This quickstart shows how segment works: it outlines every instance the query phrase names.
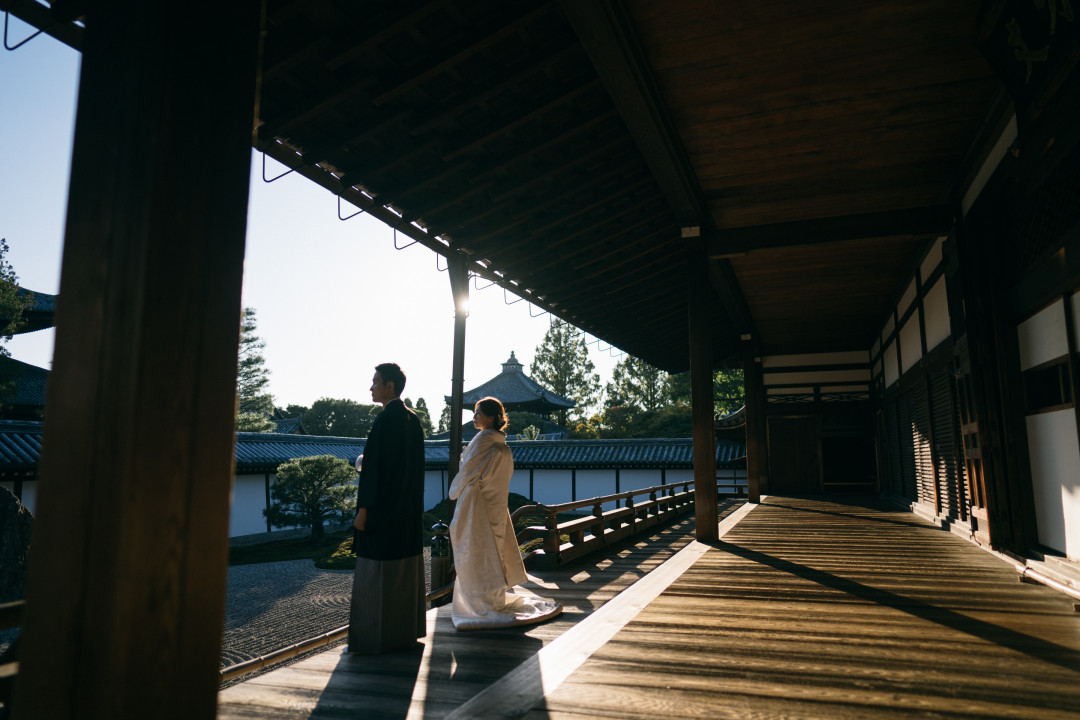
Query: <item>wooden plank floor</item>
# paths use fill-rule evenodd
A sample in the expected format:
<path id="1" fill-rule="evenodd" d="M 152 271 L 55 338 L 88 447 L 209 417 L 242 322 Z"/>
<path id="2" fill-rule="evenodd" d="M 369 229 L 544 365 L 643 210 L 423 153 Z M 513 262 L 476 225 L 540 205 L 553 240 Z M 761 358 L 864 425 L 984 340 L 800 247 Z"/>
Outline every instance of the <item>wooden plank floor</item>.
<path id="1" fill-rule="evenodd" d="M 457 717 L 525 717 L 530 719 L 792 717 L 1080 718 L 1080 617 L 1069 598 L 1045 587 L 1020 583 L 1008 564 L 910 514 L 868 501 L 772 498 L 753 508 L 712 547 L 687 540 L 688 523 L 598 560 L 544 575 L 536 592 L 562 600 L 569 607 L 565 618 L 535 628 L 455 634 L 445 607 L 429 616 L 435 630 L 421 653 L 366 658 L 331 651 L 222 691 L 220 718 Z M 604 602 L 669 556 L 672 560 L 597 612 Z M 624 618 L 614 621 L 607 611 L 620 608 Z M 589 638 L 603 638 L 593 651 Z M 645 593 L 653 579 L 662 584 Z"/>
<path id="2" fill-rule="evenodd" d="M 449 606 L 430 610 L 428 640 L 415 651 L 375 656 L 344 655 L 340 647 L 227 688 L 220 693 L 218 718 L 363 718 L 443 717 L 536 653 L 690 543 L 695 530 L 692 515 L 685 518 L 557 570 L 530 570 L 531 581 L 525 589 L 542 596 L 555 599 L 564 604 L 564 613 L 554 620 L 532 627 L 459 633 L 453 629 Z M 737 510 L 742 500 L 722 504 L 721 518 Z"/>
<path id="3" fill-rule="evenodd" d="M 905 512 L 892 511 L 870 502 L 863 506 L 805 499 L 767 498 L 608 643 L 524 717 L 532 719 L 629 718 L 805 718 L 1080 718 L 1080 617 L 1069 598 L 1043 586 L 1020 584 L 1012 568 L 988 553 Z"/>

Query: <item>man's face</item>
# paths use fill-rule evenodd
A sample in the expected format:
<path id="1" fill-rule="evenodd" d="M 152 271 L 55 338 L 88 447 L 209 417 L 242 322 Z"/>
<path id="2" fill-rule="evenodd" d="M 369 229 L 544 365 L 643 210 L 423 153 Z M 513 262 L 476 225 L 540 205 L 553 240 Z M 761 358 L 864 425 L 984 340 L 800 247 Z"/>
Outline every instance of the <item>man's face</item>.
<path id="1" fill-rule="evenodd" d="M 393 381 L 389 383 L 384 383 L 380 373 L 375 372 L 370 389 L 373 402 L 385 405 L 386 403 L 395 398 Z"/>

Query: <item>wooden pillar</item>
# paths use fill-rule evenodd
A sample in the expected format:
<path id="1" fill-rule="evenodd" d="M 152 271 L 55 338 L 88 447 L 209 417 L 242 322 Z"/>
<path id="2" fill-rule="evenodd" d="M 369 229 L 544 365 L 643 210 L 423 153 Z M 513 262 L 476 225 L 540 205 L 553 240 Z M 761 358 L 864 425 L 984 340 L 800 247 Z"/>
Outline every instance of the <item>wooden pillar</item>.
<path id="1" fill-rule="evenodd" d="M 747 467 L 748 501 L 752 503 L 759 503 L 762 488 L 767 487 L 767 479 L 766 402 L 761 365 L 761 359 L 756 355 L 751 339 L 743 340 L 743 357 Z"/>
<path id="2" fill-rule="evenodd" d="M 715 443 L 713 386 L 712 332 L 708 268 L 708 259 L 703 238 L 693 238 L 688 241 L 687 264 L 692 424 L 695 494 L 696 537 L 701 541 L 718 540 L 718 500 L 715 465 Z"/>
<path id="3" fill-rule="evenodd" d="M 452 377 L 448 474 L 452 482 L 459 469 L 462 444 L 463 386 L 467 310 L 469 298 L 469 273 L 465 258 L 457 252 L 452 252 L 448 257 L 448 270 L 455 307 L 454 339 L 452 365 Z"/>
<path id="4" fill-rule="evenodd" d="M 167 4 L 119 0 L 86 3 L 86 27 L 75 129 L 52 375 L 50 379 L 25 616 L 13 705 L 14 718 L 214 718 L 224 612 L 241 285 L 261 11 L 259 2 L 195 3 L 179 14 Z"/>

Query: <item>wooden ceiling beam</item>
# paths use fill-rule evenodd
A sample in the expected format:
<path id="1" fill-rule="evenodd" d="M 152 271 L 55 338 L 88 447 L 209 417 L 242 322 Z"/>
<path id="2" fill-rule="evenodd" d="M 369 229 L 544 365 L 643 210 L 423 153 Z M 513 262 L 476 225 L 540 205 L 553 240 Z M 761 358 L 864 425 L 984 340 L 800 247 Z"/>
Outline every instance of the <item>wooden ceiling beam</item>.
<path id="1" fill-rule="evenodd" d="M 492 31 L 477 34 L 475 38 L 464 43 L 464 47 L 459 43 L 455 43 L 453 49 L 431 60 L 424 66 L 408 77 L 395 82 L 393 86 L 376 95 L 372 99 L 373 104 L 377 106 L 383 105 L 397 98 L 426 81 L 433 78 L 522 29 L 551 11 L 551 5 L 544 3 L 527 12 L 519 12 L 508 19 L 500 26 Z M 525 3 L 526 8 L 531 7 Z"/>
<path id="2" fill-rule="evenodd" d="M 649 63 L 624 4 L 615 0 L 602 0 L 584 3 L 577 0 L 559 0 L 561 6 L 653 173 L 680 225 L 704 225 L 710 215 L 691 163 L 650 70 Z"/>
<path id="3" fill-rule="evenodd" d="M 708 239 L 707 251 L 710 258 L 720 258 L 746 254 L 755 250 L 812 245 L 832 242 L 902 236 L 926 236 L 947 234 L 951 226 L 953 213 L 948 206 L 930 206 L 818 219 L 721 230 Z"/>
<path id="4" fill-rule="evenodd" d="M 435 213 L 448 207 L 459 205 L 462 200 L 471 197 L 479 192 L 489 190 L 497 184 L 504 188 L 503 192 L 489 195 L 489 200 L 493 205 L 493 211 L 502 205 L 504 200 L 526 192 L 545 181 L 551 182 L 553 169 L 545 166 L 543 170 L 531 174 L 528 180 L 518 184 L 504 182 L 498 183 L 493 179 L 489 179 L 463 194 L 456 188 L 450 192 L 443 193 L 428 201 L 427 205 L 411 206 L 405 217 L 411 221 Z M 593 161 L 629 141 L 626 136 L 619 136 L 601 144 L 588 153 L 576 155 L 570 162 L 560 164 L 554 170 L 561 173 L 570 172 Z"/>
<path id="5" fill-rule="evenodd" d="M 365 73 L 356 73 L 350 78 L 341 77 L 326 90 L 316 96 L 303 99 L 294 107 L 266 120 L 261 130 L 263 139 L 271 139 L 316 118 L 333 107 L 359 94 L 370 92 L 372 104 L 377 107 L 386 103 L 420 83 L 484 49 L 511 32 L 516 32 L 523 22 L 550 10 L 550 6 L 545 6 L 516 16 L 493 32 L 477 33 L 477 37 L 463 48 L 457 43 L 454 49 L 427 63 L 424 68 L 406 77 L 379 78 Z M 374 24 L 370 27 L 378 29 L 354 40 L 350 58 L 368 51 L 382 39 L 406 30 L 418 21 L 446 4 L 441 1 L 425 5 L 411 12 L 405 12 L 388 25 Z M 345 63 L 332 61 L 330 71 L 339 70 Z"/>
<path id="6" fill-rule="evenodd" d="M 426 114 L 423 121 L 410 126 L 409 131 L 411 135 L 421 135 L 452 119 L 465 110 L 485 102 L 519 83 L 525 78 L 538 73 L 546 72 L 548 66 L 566 60 L 581 51 L 576 43 L 564 42 L 544 51 L 529 54 L 527 62 L 508 66 L 495 76 L 475 86 L 454 100 L 433 112 Z"/>
<path id="7" fill-rule="evenodd" d="M 670 226 L 670 216 L 665 207 L 656 214 L 643 218 L 620 230 L 617 235 L 612 235 L 608 241 L 610 243 L 615 243 L 636 232 L 647 232 L 661 221 Z M 588 242 L 582 242 L 576 251 L 555 254 L 549 253 L 550 258 L 548 262 L 540 264 L 529 262 L 529 267 L 534 271 L 541 271 L 587 252 L 596 245 Z M 501 243 L 501 247 L 508 253 L 516 253 L 520 248 L 535 244 L 535 240 L 528 238 L 514 244 Z M 649 230 L 641 230 L 647 226 Z"/>
<path id="8" fill-rule="evenodd" d="M 680 227 L 698 226 L 706 236 L 716 228 L 690 160 L 653 76 L 650 64 L 625 4 L 617 0 L 597 0 L 590 2 L 575 0 L 559 0 L 559 4 L 575 31 L 650 168 Z M 724 309 L 734 321 L 741 334 L 756 334 L 753 321 L 733 271 L 728 268 L 721 273 L 731 285 L 720 296 L 724 301 Z"/>
<path id="9" fill-rule="evenodd" d="M 557 128 L 551 131 L 547 137 L 537 145 L 524 144 L 514 151 L 494 158 L 477 166 L 474 174 L 468 174 L 468 183 L 478 185 L 483 180 L 525 158 L 542 153 L 554 146 L 590 129 L 601 122 L 609 120 L 614 116 L 614 111 L 609 108 L 589 116 L 569 129 Z M 376 199 L 382 204 L 388 204 L 402 197 L 445 180 L 476 162 L 469 159 L 461 159 L 449 164 L 443 171 L 425 176 L 419 183 L 403 185 L 380 194 Z"/>
<path id="10" fill-rule="evenodd" d="M 550 261 L 541 267 L 535 267 L 536 270 L 549 267 L 557 263 L 567 255 L 558 252 L 556 248 L 582 236 L 613 223 L 618 223 L 633 213 L 651 213 L 650 217 L 655 215 L 655 210 L 650 206 L 644 206 L 634 204 L 587 227 L 583 228 L 572 234 L 546 243 L 533 239 L 526 244 L 537 246 L 532 251 L 515 258 L 517 262 L 527 267 L 533 267 L 536 260 L 548 255 Z M 663 200 L 657 200 L 655 204 L 663 207 Z"/>
<path id="11" fill-rule="evenodd" d="M 629 185 L 617 187 L 614 191 L 603 194 L 599 199 L 594 200 L 587 205 L 581 205 L 571 212 L 559 216 L 554 220 L 546 224 L 531 229 L 530 232 L 534 237 L 547 231 L 556 229 L 582 216 L 604 207 L 611 205 L 616 201 L 627 196 L 631 196 L 637 191 L 654 185 L 653 177 L 646 175 L 641 179 Z M 563 239 L 556 242 L 562 244 Z"/>
<path id="12" fill-rule="evenodd" d="M 537 215 L 544 212 L 574 196 L 584 196 L 589 187 L 599 187 L 612 180 L 623 175 L 627 170 L 640 163 L 639 158 L 633 158 L 628 161 L 611 167 L 604 173 L 564 187 L 563 191 L 554 195 L 545 197 L 545 201 L 528 206 L 523 212 L 515 213 L 507 209 L 506 204 L 493 204 L 492 208 L 486 212 L 469 219 L 468 226 L 476 228 L 480 219 L 496 212 L 505 211 L 511 216 L 511 222 L 485 231 L 483 235 L 470 237 L 470 244 L 477 244 L 527 223 L 535 220 Z"/>
<path id="13" fill-rule="evenodd" d="M 484 130 L 470 138 L 461 141 L 458 146 L 442 154 L 442 161 L 449 162 L 479 148 L 485 144 L 517 129 L 555 108 L 560 107 L 599 87 L 599 82 L 593 78 L 559 88 L 546 97 L 532 98 L 530 106 L 514 116 L 501 122 L 497 126 Z"/>
<path id="14" fill-rule="evenodd" d="M 414 3 L 397 2 L 392 4 L 400 14 L 386 24 L 380 23 L 364 24 L 361 36 L 342 44 L 347 49 L 328 61 L 327 66 L 331 71 L 335 71 L 346 64 L 368 52 L 375 46 L 406 30 L 438 10 L 451 4 L 451 0 L 436 0 L 432 2 Z"/>
<path id="15" fill-rule="evenodd" d="M 602 158 L 607 158 L 617 155 L 629 142 L 628 136 L 621 134 L 599 144 L 593 144 L 587 152 L 576 155 L 565 162 L 560 162 L 557 168 L 552 169 L 547 167 L 533 175 L 523 182 L 516 184 L 503 185 L 498 192 L 491 195 L 492 202 L 501 202 L 528 192 L 547 181 L 551 182 L 555 172 L 565 174 L 575 171 L 580 167 L 597 161 Z"/>

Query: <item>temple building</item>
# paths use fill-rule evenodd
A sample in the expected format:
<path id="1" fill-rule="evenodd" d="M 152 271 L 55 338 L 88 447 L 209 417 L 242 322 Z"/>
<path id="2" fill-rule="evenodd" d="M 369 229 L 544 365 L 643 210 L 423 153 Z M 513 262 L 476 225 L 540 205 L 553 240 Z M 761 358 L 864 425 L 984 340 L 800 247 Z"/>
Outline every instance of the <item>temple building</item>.
<path id="1" fill-rule="evenodd" d="M 531 378 L 524 374 L 523 367 L 512 351 L 507 361 L 502 364 L 502 370 L 499 374 L 478 386 L 465 392 L 463 396 L 463 408 L 470 410 L 482 398 L 490 396 L 499 399 L 508 412 L 517 411 L 525 411 L 545 417 L 552 413 L 573 408 L 577 404 L 572 400 L 547 389 Z M 471 439 L 475 434 L 475 429 L 469 423 L 463 427 L 463 439 Z M 447 438 L 450 433 L 442 433 L 432 436 L 433 440 Z M 451 396 L 444 396 L 448 405 L 451 401 Z M 510 428 L 511 434 L 522 428 Z"/>

